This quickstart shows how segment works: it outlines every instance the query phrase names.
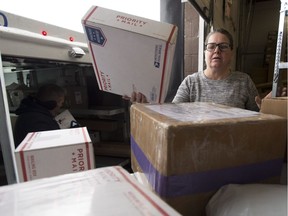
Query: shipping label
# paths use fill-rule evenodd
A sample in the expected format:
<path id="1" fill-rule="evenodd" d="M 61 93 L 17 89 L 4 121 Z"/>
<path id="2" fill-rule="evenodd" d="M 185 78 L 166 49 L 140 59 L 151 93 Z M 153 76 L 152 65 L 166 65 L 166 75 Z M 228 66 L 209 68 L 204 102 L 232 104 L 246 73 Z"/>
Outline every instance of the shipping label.
<path id="1" fill-rule="evenodd" d="M 162 49 L 162 45 L 157 45 L 155 46 L 154 57 L 154 65 L 156 68 L 160 68 L 161 55 Z"/>

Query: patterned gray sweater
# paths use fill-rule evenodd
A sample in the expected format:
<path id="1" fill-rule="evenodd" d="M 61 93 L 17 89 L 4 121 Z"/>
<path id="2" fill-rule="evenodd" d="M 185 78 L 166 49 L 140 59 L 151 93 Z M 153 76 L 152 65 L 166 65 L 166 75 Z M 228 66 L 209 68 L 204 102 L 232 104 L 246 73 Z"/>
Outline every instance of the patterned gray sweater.
<path id="1" fill-rule="evenodd" d="M 209 79 L 204 75 L 203 71 L 189 75 L 184 79 L 179 87 L 175 96 L 172 103 L 193 102 L 211 102 L 224 105 L 246 109 L 254 111 L 260 111 L 255 101 L 255 97 L 259 94 L 253 82 L 248 74 L 236 71 L 231 73 L 226 79 L 220 80 L 213 80 Z"/>

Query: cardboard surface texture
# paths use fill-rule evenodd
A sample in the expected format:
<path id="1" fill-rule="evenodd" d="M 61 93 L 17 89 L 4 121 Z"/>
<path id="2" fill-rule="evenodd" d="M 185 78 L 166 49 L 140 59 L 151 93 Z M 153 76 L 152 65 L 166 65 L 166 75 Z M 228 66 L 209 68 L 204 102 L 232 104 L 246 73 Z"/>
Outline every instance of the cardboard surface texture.
<path id="1" fill-rule="evenodd" d="M 264 113 L 269 114 L 277 115 L 285 118 L 288 119 L 287 113 L 287 109 L 288 97 L 276 97 L 274 98 L 266 98 L 262 100 L 261 108 L 260 112 Z M 287 165 L 287 141 L 286 141 L 286 145 L 284 161 L 285 161 Z M 287 140 L 287 129 L 286 131 L 286 138 Z M 286 177 L 287 179 L 287 174 Z"/>
<path id="2" fill-rule="evenodd" d="M 15 154 L 19 181 L 23 182 L 46 177 L 75 172 L 78 172 L 95 168 L 93 145 L 85 126 L 80 128 L 62 129 L 56 130 L 36 132 L 29 133 L 16 149 Z"/>
<path id="3" fill-rule="evenodd" d="M 82 23 L 86 37 L 98 84 L 100 90 L 120 95 L 125 95 L 130 96 L 133 91 L 143 93 L 149 102 L 163 102 L 167 94 L 174 54 L 177 36 L 177 26 L 170 24 L 156 21 L 124 13 L 96 6 L 92 6 L 82 19 Z"/>
<path id="4" fill-rule="evenodd" d="M 153 193 L 135 180 L 126 170 L 119 166 L 99 168 L 78 173 L 67 174 L 43 179 L 0 187 L 1 200 L 0 211 L 2 216 L 35 216 L 42 215 L 65 216 L 63 215 L 75 216 L 84 215 L 89 216 L 102 215 L 100 216 L 111 215 L 126 215 L 141 216 L 145 215 L 164 216 L 168 215 L 179 216 L 181 215 L 173 209 Z"/>
<path id="5" fill-rule="evenodd" d="M 279 183 L 286 144 L 286 122 L 282 117 L 209 103 L 196 103 L 151 105 L 143 104 L 133 104 L 130 111 L 131 129 L 132 168 L 134 172 L 142 172 L 147 179 L 151 188 L 162 198 L 183 215 L 204 215 L 205 207 L 209 199 L 220 187 L 229 183 L 239 183 L 264 182 Z"/>

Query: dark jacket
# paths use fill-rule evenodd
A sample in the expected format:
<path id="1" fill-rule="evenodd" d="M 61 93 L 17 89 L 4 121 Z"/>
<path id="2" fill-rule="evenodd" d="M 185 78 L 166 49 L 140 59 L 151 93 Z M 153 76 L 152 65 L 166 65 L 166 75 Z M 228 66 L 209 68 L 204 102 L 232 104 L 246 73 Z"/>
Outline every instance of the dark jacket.
<path id="1" fill-rule="evenodd" d="M 15 148 L 18 146 L 29 132 L 32 132 L 61 129 L 50 112 L 47 106 L 46 106 L 36 99 L 30 96 L 28 96 L 22 100 L 20 106 L 16 109 L 15 114 L 18 115 L 14 128 L 14 134 Z"/>

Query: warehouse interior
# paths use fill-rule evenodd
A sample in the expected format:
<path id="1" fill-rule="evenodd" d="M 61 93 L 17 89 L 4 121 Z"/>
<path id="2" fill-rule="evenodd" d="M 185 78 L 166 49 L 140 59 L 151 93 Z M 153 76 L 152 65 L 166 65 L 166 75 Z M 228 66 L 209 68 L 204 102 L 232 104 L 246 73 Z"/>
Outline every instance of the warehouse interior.
<path id="1" fill-rule="evenodd" d="M 221 27 L 230 31 L 234 38 L 235 45 L 232 69 L 249 74 L 255 84 L 262 99 L 272 90 L 277 42 L 281 1 L 271 0 L 218 1 L 214 0 L 184 0 L 180 1 L 170 0 L 160 0 L 160 20 L 178 26 L 178 34 L 168 92 L 165 102 L 170 103 L 174 96 L 181 82 L 186 76 L 201 70 L 205 67 L 203 52 L 204 48 L 203 42 L 206 35 L 213 29 Z M 96 168 L 120 165 L 129 172 L 134 173 L 131 164 L 130 109 L 131 105 L 130 101 L 124 100 L 122 96 L 105 92 L 99 89 L 92 64 L 84 63 L 65 62 L 56 60 L 44 59 L 40 60 L 36 58 L 2 54 L 2 59 L 12 130 L 16 119 L 15 111 L 24 97 L 37 91 L 40 85 L 46 82 L 56 83 L 66 87 L 68 93 L 63 109 L 68 109 L 80 125 L 87 127 L 94 149 Z M 5 152 L 0 151 L 0 186 L 9 185 L 9 178 L 5 169 Z M 287 33 L 283 41 L 281 60 L 287 62 Z M 280 76 L 280 86 L 287 86 L 287 68 Z M 81 102 L 72 98 L 76 91 L 80 94 Z M 287 185 L 287 174 L 282 174 L 282 183 Z M 287 20 L 284 27 L 287 32 Z M 11 67 L 18 69 L 12 71 Z"/>

